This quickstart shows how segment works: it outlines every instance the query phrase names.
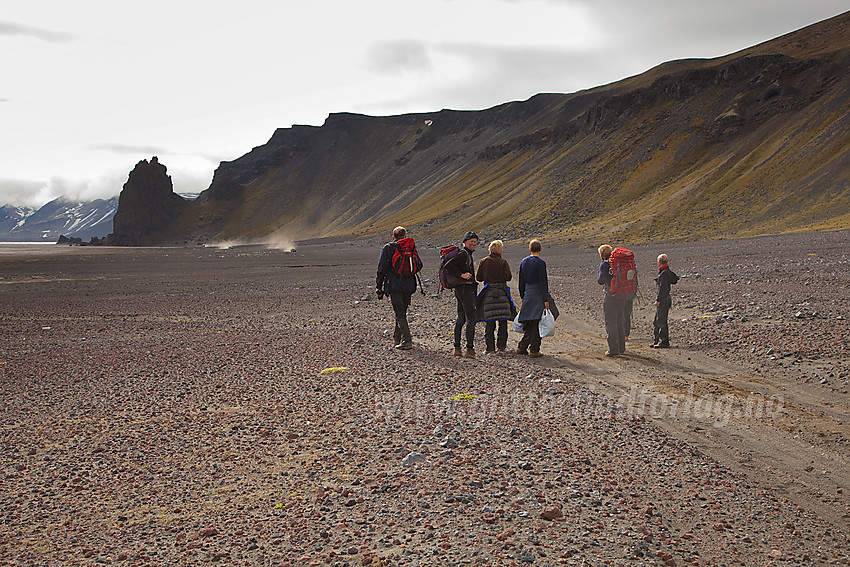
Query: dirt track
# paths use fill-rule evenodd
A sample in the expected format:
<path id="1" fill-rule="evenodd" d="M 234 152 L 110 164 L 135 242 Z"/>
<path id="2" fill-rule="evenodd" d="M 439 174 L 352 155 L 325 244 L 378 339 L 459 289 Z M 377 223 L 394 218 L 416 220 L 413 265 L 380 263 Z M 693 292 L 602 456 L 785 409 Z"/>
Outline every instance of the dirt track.
<path id="1" fill-rule="evenodd" d="M 586 564 L 846 564 L 850 526 L 848 424 L 848 232 L 636 249 L 641 274 L 651 274 L 656 253 L 666 251 L 682 281 L 673 289 L 672 349 L 650 350 L 651 278 L 645 276 L 626 357 L 605 359 L 595 249 L 543 249 L 561 314 L 557 337 L 545 340 L 542 360 L 482 355 L 475 362 L 449 358 L 454 303 L 449 294 L 416 296 L 410 312 L 417 349 L 406 354 L 390 350 L 391 312 L 388 303 L 369 300 L 378 245 L 307 245 L 294 254 L 252 247 L 227 249 L 135 249 L 49 248 L 0 250 L 0 415 L 2 421 L 0 565 L 130 563 L 283 565 Z M 438 252 L 421 244 L 428 279 L 432 279 Z M 515 271 L 523 254 L 521 246 L 509 246 L 505 254 Z M 411 453 L 426 459 L 409 466 L 401 463 Z"/>

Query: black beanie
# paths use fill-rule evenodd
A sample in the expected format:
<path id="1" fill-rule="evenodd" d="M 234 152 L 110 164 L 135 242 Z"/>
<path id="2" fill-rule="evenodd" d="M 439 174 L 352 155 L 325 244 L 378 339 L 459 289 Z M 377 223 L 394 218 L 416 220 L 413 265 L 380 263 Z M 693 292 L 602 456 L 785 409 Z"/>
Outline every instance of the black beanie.
<path id="1" fill-rule="evenodd" d="M 470 231 L 465 234 L 463 241 L 464 243 L 473 238 L 477 240 L 479 240 L 478 236 L 474 231 Z"/>

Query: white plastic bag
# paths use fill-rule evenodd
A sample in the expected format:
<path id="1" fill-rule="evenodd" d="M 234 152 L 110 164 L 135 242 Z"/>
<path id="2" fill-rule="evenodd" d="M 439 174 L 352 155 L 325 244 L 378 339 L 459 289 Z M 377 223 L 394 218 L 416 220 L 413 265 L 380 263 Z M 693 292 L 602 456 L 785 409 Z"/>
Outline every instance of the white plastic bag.
<path id="1" fill-rule="evenodd" d="M 539 323 L 539 331 L 540 337 L 551 337 L 555 335 L 555 319 L 552 313 L 549 309 L 545 309 Z"/>
<path id="2" fill-rule="evenodd" d="M 517 314 L 516 318 L 512 321 L 511 329 L 516 332 L 523 333 L 524 333 L 524 330 L 523 323 L 519 321 L 518 316 L 519 318 L 519 314 Z"/>

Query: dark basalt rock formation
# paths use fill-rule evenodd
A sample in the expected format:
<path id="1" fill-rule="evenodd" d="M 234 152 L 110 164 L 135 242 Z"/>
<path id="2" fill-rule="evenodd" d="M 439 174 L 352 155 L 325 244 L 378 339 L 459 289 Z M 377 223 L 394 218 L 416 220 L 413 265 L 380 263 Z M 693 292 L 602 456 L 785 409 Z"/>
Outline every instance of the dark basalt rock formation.
<path id="1" fill-rule="evenodd" d="M 180 217 L 187 201 L 174 192 L 171 178 L 167 173 L 166 167 L 158 162 L 158 158 L 154 156 L 150 161 L 141 160 L 130 173 L 120 195 L 118 209 L 113 220 L 112 244 L 120 246 L 134 246 L 160 244 L 165 229 Z"/>

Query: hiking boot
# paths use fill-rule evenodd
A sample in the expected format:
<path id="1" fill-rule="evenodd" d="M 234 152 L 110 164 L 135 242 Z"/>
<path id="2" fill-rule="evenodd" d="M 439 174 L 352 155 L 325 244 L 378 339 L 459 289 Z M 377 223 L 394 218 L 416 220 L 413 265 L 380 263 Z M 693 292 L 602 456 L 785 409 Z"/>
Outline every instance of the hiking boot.
<path id="1" fill-rule="evenodd" d="M 543 354 L 539 351 L 531 351 L 529 354 L 530 357 L 534 358 L 538 358 L 543 356 Z"/>
<path id="2" fill-rule="evenodd" d="M 453 352 L 453 356 L 458 357 L 462 357 L 463 355 L 462 351 L 460 347 L 455 347 Z"/>
<path id="3" fill-rule="evenodd" d="M 485 350 L 485 354 L 490 355 L 491 355 L 496 353 L 496 350 Z"/>
<path id="4" fill-rule="evenodd" d="M 606 351 L 605 354 L 605 356 L 610 357 L 619 356 L 620 353 L 611 353 L 610 351 Z"/>
<path id="5" fill-rule="evenodd" d="M 465 358 L 471 359 L 475 359 L 476 358 L 476 354 L 474 350 L 475 349 L 467 349 L 465 353 Z"/>
<path id="6" fill-rule="evenodd" d="M 404 341 L 394 347 L 397 349 L 402 350 L 410 350 L 414 347 L 412 341 Z"/>
<path id="7" fill-rule="evenodd" d="M 528 355 L 528 351 L 524 349 L 518 347 L 516 350 L 516 354 L 521 355 Z"/>
<path id="8" fill-rule="evenodd" d="M 504 347 L 498 347 L 497 351 L 498 351 L 499 354 L 504 354 L 506 350 L 506 348 Z"/>

